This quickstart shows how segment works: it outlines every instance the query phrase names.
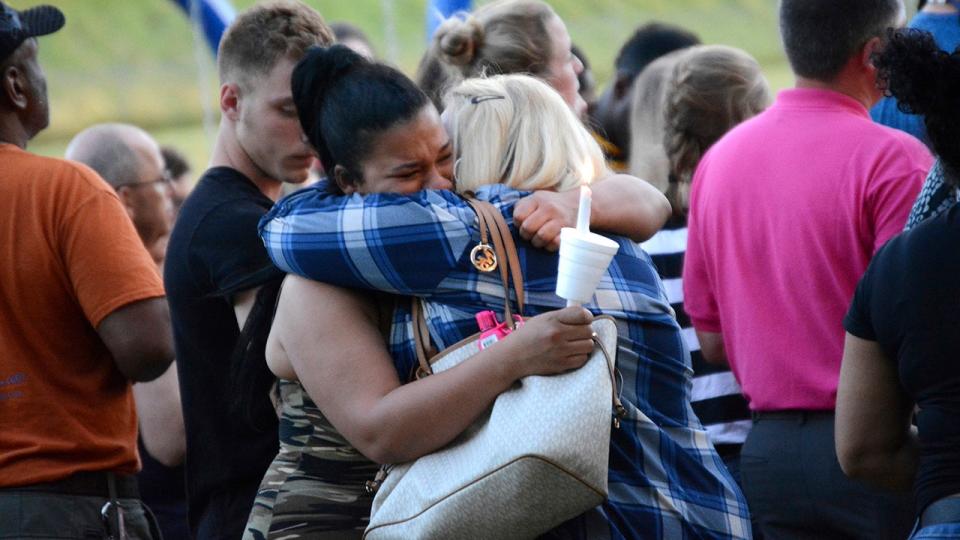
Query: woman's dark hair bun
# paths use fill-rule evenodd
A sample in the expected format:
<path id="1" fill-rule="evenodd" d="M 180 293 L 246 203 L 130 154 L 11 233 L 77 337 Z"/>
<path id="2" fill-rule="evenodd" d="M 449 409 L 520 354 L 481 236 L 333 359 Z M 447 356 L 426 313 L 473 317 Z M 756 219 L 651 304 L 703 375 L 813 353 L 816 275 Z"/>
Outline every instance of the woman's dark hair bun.
<path id="1" fill-rule="evenodd" d="M 429 101 L 425 94 L 401 72 L 384 64 L 368 60 L 341 44 L 324 48 L 311 48 L 294 69 L 291 82 L 294 102 L 303 132 L 315 150 L 328 176 L 337 180 L 351 178 L 351 183 L 358 184 L 362 182 L 362 162 L 369 154 L 377 135 L 382 131 L 413 118 Z M 337 167 L 342 167 L 347 174 L 337 173 Z"/>
<path id="2" fill-rule="evenodd" d="M 331 88 L 339 82 L 341 78 L 358 66 L 368 63 L 367 59 L 345 46 L 337 44 L 326 47 L 315 46 L 310 48 L 294 69 L 291 81 L 293 99 L 303 132 L 313 141 L 321 141 L 319 115 L 323 108 L 323 103 Z M 323 162 L 325 148 L 317 148 Z"/>

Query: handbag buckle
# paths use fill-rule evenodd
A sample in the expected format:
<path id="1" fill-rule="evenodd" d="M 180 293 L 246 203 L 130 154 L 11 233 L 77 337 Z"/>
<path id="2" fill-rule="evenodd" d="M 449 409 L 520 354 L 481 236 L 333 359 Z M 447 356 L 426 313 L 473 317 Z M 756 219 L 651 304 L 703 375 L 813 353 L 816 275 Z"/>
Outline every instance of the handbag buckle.
<path id="1" fill-rule="evenodd" d="M 368 494 L 375 494 L 379 489 L 386 477 L 389 470 L 387 465 L 383 465 L 377 472 L 374 479 L 365 482 L 365 489 Z"/>
<path id="2" fill-rule="evenodd" d="M 622 404 L 618 404 L 614 406 L 614 410 L 613 427 L 619 429 L 621 425 L 621 419 L 626 416 L 626 411 Z"/>

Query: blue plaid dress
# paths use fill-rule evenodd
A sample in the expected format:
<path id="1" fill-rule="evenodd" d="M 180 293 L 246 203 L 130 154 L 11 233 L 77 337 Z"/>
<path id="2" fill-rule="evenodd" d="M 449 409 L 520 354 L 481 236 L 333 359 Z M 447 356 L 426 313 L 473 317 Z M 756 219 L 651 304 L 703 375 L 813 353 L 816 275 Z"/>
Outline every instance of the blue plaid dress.
<path id="1" fill-rule="evenodd" d="M 623 377 L 622 400 L 628 414 L 620 428 L 612 431 L 609 474 L 609 497 L 606 503 L 550 532 L 549 538 L 751 538 L 750 523 L 745 500 L 714 450 L 690 405 L 691 372 L 689 354 L 651 259 L 636 243 L 614 236 L 621 247 L 587 309 L 616 318 L 619 333 L 618 368 Z M 454 192 L 426 191 L 410 195 L 387 194 L 342 196 L 330 195 L 322 184 L 298 192 L 282 200 L 260 222 L 261 235 L 272 260 L 285 271 L 336 285 L 424 297 L 430 336 L 440 351 L 477 332 L 474 314 L 484 309 L 502 310 L 504 299 L 498 273 L 480 273 L 469 260 L 469 252 L 480 240 L 474 211 Z M 564 307 L 564 301 L 555 295 L 557 254 L 539 250 L 520 240 L 512 223 L 512 207 L 525 194 L 497 185 L 482 187 L 476 196 L 497 206 L 514 233 L 525 280 L 527 317 Z M 402 380 L 409 380 L 416 364 L 409 312 L 401 307 L 394 316 L 390 348 Z"/>

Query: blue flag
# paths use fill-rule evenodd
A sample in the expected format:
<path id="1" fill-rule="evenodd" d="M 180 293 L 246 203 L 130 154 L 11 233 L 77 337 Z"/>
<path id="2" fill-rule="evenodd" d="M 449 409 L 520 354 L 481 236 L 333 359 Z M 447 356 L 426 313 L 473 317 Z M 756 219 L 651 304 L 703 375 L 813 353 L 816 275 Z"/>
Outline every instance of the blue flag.
<path id="1" fill-rule="evenodd" d="M 219 43 L 223 33 L 236 16 L 236 10 L 229 0 L 172 0 L 186 12 L 187 16 L 193 19 L 196 13 L 199 17 L 199 22 L 207 42 L 215 54 L 218 49 Z"/>
<path id="2" fill-rule="evenodd" d="M 470 11 L 472 7 L 472 0 L 428 0 L 426 16 L 427 34 L 428 43 L 431 40 L 437 28 L 442 22 L 446 18 L 460 11 Z"/>

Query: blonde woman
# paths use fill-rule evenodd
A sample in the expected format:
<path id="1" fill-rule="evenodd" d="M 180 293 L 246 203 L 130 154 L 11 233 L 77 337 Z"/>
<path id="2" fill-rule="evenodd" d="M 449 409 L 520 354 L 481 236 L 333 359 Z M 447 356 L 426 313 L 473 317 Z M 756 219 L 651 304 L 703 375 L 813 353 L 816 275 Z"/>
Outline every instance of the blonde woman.
<path id="1" fill-rule="evenodd" d="M 695 170 L 703 154 L 724 134 L 741 122 L 763 110 L 770 103 L 770 92 L 757 62 L 744 51 L 730 47 L 710 45 L 688 49 L 665 61 L 662 89 L 657 92 L 664 101 L 650 107 L 660 132 L 659 147 L 669 171 L 669 182 L 664 188 L 673 208 L 673 216 L 661 231 L 643 245 L 667 286 L 668 298 L 688 336 L 693 370 L 692 395 L 693 410 L 705 425 L 709 437 L 731 473 L 739 482 L 740 450 L 752 425 L 747 403 L 730 367 L 707 364 L 684 310 L 681 275 L 687 240 L 686 218 L 689 188 Z M 640 118 L 652 116 L 647 111 L 634 110 L 635 125 Z"/>
<path id="2" fill-rule="evenodd" d="M 547 537 L 580 538 L 750 538 L 749 521 L 744 499 L 708 442 L 689 404 L 689 355 L 649 257 L 636 244 L 623 237 L 612 237 L 621 247 L 587 309 L 616 318 L 620 335 L 618 359 L 627 418 L 611 436 L 609 501 L 555 529 Z M 468 255 L 480 239 L 475 214 L 458 194 L 448 191 L 338 196 L 319 188 L 311 188 L 281 202 L 262 223 L 261 234 L 275 262 L 293 274 L 340 286 L 419 296 L 426 300 L 426 319 L 435 348 L 442 350 L 477 331 L 474 315 L 484 309 L 501 310 L 505 301 L 498 277 L 478 270 Z M 475 191 L 476 197 L 496 205 L 517 237 L 511 214 L 526 189 L 570 189 L 608 176 L 599 147 L 560 96 L 537 78 L 513 75 L 469 80 L 451 90 L 443 119 L 453 141 L 457 191 Z M 527 316 L 548 314 L 562 308 L 565 302 L 555 295 L 557 255 L 517 240 L 525 284 Z M 394 319 L 390 351 L 397 371 L 406 383 L 416 362 L 408 310 L 400 306 Z M 336 332 L 322 332 L 310 342 L 319 346 L 324 335 L 336 340 Z M 309 304 L 311 299 L 298 293 L 298 303 Z M 468 396 L 452 397 L 454 404 Z"/>

